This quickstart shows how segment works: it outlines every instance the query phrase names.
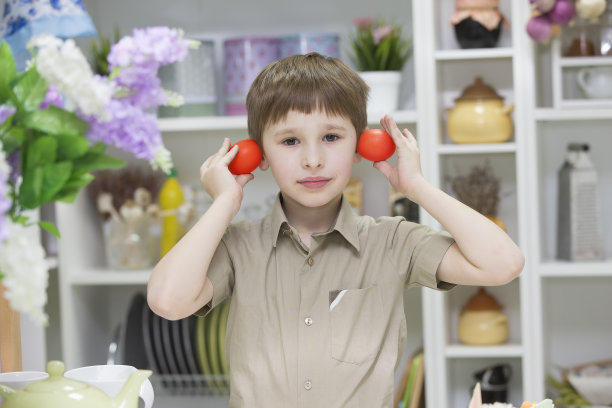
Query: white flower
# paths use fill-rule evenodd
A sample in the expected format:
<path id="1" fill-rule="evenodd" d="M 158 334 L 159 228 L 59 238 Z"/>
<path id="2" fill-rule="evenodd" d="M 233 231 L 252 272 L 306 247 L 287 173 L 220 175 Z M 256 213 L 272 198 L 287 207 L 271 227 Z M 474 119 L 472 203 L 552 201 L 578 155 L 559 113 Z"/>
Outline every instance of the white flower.
<path id="1" fill-rule="evenodd" d="M 113 90 L 109 83 L 94 75 L 87 60 L 81 51 L 71 39 L 63 41 L 50 35 L 40 35 L 32 38 L 28 43 L 29 47 L 36 47 L 37 51 L 35 59 L 37 69 L 41 76 L 46 79 L 48 83 L 57 87 L 67 98 L 66 107 L 76 106 L 86 115 L 102 114 L 104 106 L 110 101 Z"/>
<path id="2" fill-rule="evenodd" d="M 154 158 L 149 162 L 154 170 L 161 169 L 164 173 L 168 174 L 173 166 L 171 157 L 171 153 L 162 145 L 157 147 Z"/>
<path id="3" fill-rule="evenodd" d="M 37 322 L 42 325 L 47 323 L 48 319 L 43 309 L 47 301 L 48 270 L 44 251 L 37 235 L 37 227 L 25 227 L 7 219 L 9 234 L 6 240 L 0 244 L 0 270 L 4 276 L 2 282 L 6 289 L 5 296 L 13 310 L 28 314 Z"/>

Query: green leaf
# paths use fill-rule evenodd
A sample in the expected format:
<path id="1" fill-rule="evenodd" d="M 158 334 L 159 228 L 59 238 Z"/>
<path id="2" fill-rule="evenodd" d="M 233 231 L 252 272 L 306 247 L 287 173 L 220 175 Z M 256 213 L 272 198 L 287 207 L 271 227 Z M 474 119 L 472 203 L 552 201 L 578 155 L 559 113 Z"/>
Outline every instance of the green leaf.
<path id="1" fill-rule="evenodd" d="M 89 141 L 85 137 L 81 136 L 59 134 L 54 136 L 58 143 L 57 154 L 58 160 L 72 160 L 82 156 L 87 152 L 90 146 Z"/>
<path id="2" fill-rule="evenodd" d="M 3 150 L 8 154 L 12 153 L 12 152 L 21 147 L 25 140 L 25 130 L 20 126 L 13 126 L 8 129 L 2 136 Z"/>
<path id="3" fill-rule="evenodd" d="M 40 136 L 32 142 L 23 146 L 27 149 L 26 154 L 26 159 L 25 168 L 29 170 L 29 169 L 42 166 L 56 162 L 57 152 L 57 140 L 51 136 Z"/>
<path id="4" fill-rule="evenodd" d="M 23 182 L 20 188 L 19 195 L 19 200 L 23 207 L 27 209 L 32 209 L 37 208 L 46 203 L 52 201 L 52 199 L 61 189 L 69 178 L 72 171 L 72 162 L 63 162 L 53 163 L 30 169 L 25 173 Z"/>
<path id="5" fill-rule="evenodd" d="M 13 90 L 19 102 L 19 106 L 22 106 L 25 111 L 30 112 L 37 110 L 44 100 L 48 87 L 47 82 L 39 74 L 35 67 L 32 67 L 24 73 L 14 85 Z"/>
<path id="6" fill-rule="evenodd" d="M 52 222 L 44 221 L 39 221 L 38 224 L 40 227 L 53 235 L 57 238 L 61 238 L 59 231 L 56 226 Z"/>
<path id="7" fill-rule="evenodd" d="M 42 204 L 41 199 L 41 195 L 43 180 L 43 172 L 42 168 L 34 168 L 24 173 L 23 181 L 19 188 L 18 201 L 24 208 L 31 209 L 37 208 Z"/>
<path id="8" fill-rule="evenodd" d="M 74 170 L 77 171 L 88 172 L 97 170 L 114 169 L 118 169 L 124 167 L 125 161 L 104 154 L 90 151 L 90 152 L 79 158 L 74 161 Z"/>
<path id="9" fill-rule="evenodd" d="M 83 136 L 90 126 L 86 122 L 79 118 L 73 113 L 53 105 L 50 105 L 47 109 L 34 111 L 30 113 L 24 118 L 24 122 L 27 126 L 45 133 L 58 135 L 61 134 L 75 136 Z"/>
<path id="10" fill-rule="evenodd" d="M 10 88 L 11 83 L 15 79 L 17 72 L 15 63 L 9 46 L 7 42 L 3 40 L 0 44 L 0 72 L 3 72 L 0 76 L 0 89 L 3 86 Z"/>

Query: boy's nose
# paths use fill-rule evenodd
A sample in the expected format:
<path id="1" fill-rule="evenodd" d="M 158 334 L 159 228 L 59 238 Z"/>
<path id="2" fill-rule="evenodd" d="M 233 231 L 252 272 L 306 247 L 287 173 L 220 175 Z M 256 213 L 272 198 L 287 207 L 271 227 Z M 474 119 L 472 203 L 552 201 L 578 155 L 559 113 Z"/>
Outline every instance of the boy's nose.
<path id="1" fill-rule="evenodd" d="M 302 161 L 303 166 L 307 168 L 315 168 L 323 166 L 323 160 L 321 152 L 316 148 L 312 148 L 306 150 L 303 156 Z"/>

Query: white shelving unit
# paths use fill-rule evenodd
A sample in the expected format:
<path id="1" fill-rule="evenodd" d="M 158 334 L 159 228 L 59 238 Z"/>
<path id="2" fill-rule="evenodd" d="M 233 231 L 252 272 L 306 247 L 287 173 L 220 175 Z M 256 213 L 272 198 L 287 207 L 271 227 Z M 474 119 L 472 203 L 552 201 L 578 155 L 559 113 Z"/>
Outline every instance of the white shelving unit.
<path id="1" fill-rule="evenodd" d="M 422 33 L 421 52 L 415 56 L 422 64 L 416 71 L 418 84 L 425 84 L 418 93 L 417 106 L 427 112 L 418 123 L 418 128 L 430 135 L 421 151 L 427 154 L 423 159 L 427 164 L 427 178 L 438 183 L 441 188 L 449 192 L 448 178 L 459 172 L 467 173 L 472 165 L 481 165 L 486 161 L 490 163 L 501 182 L 501 200 L 499 214 L 507 228 L 508 232 L 529 257 L 528 223 L 525 197 L 527 190 L 526 178 L 528 173 L 524 146 L 526 141 L 524 91 L 521 80 L 524 68 L 523 32 L 517 27 L 528 11 L 517 2 L 500 2 L 501 11 L 512 23 L 510 30 L 503 28 L 498 47 L 485 49 L 460 49 L 448 19 L 455 8 L 451 0 L 437 0 L 432 2 L 414 2 L 415 14 L 420 25 L 415 27 L 416 32 Z M 509 319 L 510 334 L 507 342 L 500 345 L 480 347 L 462 345 L 456 333 L 459 313 L 464 303 L 476 292 L 476 288 L 462 287 L 445 294 L 431 291 L 424 292 L 425 339 L 428 361 L 426 373 L 427 399 L 428 407 L 467 407 L 474 381 L 473 372 L 494 364 L 505 363 L 511 364 L 513 373 L 509 388 L 509 401 L 516 405 L 538 393 L 533 385 L 531 343 L 529 334 L 530 287 L 529 279 L 521 277 L 506 286 L 487 289 L 502 304 Z M 445 109 L 452 107 L 464 88 L 472 84 L 476 76 L 483 77 L 484 82 L 493 86 L 504 99 L 504 104 L 515 104 L 513 114 L 514 136 L 506 143 L 456 145 L 450 141 L 445 129 L 446 119 Z M 425 221 L 437 227 L 437 222 L 426 215 Z M 524 275 L 530 272 L 526 267 Z"/>
<path id="2" fill-rule="evenodd" d="M 506 344 L 484 347 L 464 346 L 457 340 L 456 329 L 459 310 L 476 289 L 462 286 L 444 295 L 430 290 L 408 291 L 405 297 L 409 334 L 407 354 L 424 345 L 426 356 L 426 397 L 429 408 L 467 407 L 475 370 L 502 362 L 512 366 L 509 400 L 518 407 L 523 399 L 540 400 L 549 395 L 544 378 L 558 367 L 612 357 L 612 296 L 612 235 L 606 233 L 606 260 L 590 263 L 559 262 L 554 258 L 556 194 L 556 175 L 567 142 L 575 140 L 592 144 L 595 165 L 601 172 L 605 231 L 612 231 L 612 182 L 612 165 L 607 157 L 612 149 L 612 109 L 607 106 L 560 109 L 547 94 L 552 87 L 551 72 L 562 67 L 572 68 L 573 61 L 557 60 L 550 55 L 556 48 L 535 47 L 523 30 L 530 11 L 528 2 L 501 2 L 502 11 L 513 26 L 503 30 L 498 48 L 465 50 L 459 48 L 448 20 L 455 7 L 453 0 L 415 1 L 386 0 L 376 3 L 345 0 L 286 4 L 277 0 L 265 0 L 251 4 L 246 0 L 228 10 L 228 4 L 198 0 L 170 3 L 159 0 L 144 2 L 137 0 L 85 0 L 88 9 L 101 33 L 110 33 L 116 23 L 125 34 L 134 27 L 158 24 L 181 27 L 187 32 L 210 33 L 218 38 L 250 34 L 295 32 L 339 31 L 346 40 L 352 17 L 370 15 L 392 16 L 414 35 L 414 54 L 404 87 L 414 90 L 400 111 L 392 114 L 398 122 L 412 130 L 419 140 L 424 176 L 444 189 L 453 171 L 469 172 L 470 166 L 488 160 L 503 184 L 500 214 L 510 234 L 523 249 L 528 260 L 522 276 L 508 285 L 489 289 L 509 315 L 510 337 Z M 98 215 L 84 193 L 73 205 L 57 205 L 56 215 L 62 238 L 59 242 L 59 278 L 62 357 L 69 367 L 103 363 L 115 326 L 124 319 L 129 300 L 135 292 L 144 291 L 150 270 L 128 271 L 109 270 L 105 261 Z M 513 104 L 514 135 L 507 143 L 460 145 L 451 143 L 445 132 L 445 111 L 478 74 L 497 89 L 506 104 Z M 172 150 L 182 185 L 199 185 L 198 168 L 207 155 L 216 150 L 224 136 L 236 140 L 246 137 L 246 117 L 161 118 L 159 122 L 166 145 Z M 364 160 L 355 167 L 355 175 L 364 181 L 364 212 L 376 216 L 388 214 L 388 187 L 385 179 Z M 257 172 L 255 180 L 247 185 L 245 205 L 262 202 L 276 190 L 269 172 Z M 226 398 L 161 396 L 155 406 L 201 406 L 204 398 L 208 406 L 227 406 Z M 422 222 L 439 227 L 427 213 L 422 213 Z M 376 113 L 368 121 L 373 128 L 379 123 Z"/>

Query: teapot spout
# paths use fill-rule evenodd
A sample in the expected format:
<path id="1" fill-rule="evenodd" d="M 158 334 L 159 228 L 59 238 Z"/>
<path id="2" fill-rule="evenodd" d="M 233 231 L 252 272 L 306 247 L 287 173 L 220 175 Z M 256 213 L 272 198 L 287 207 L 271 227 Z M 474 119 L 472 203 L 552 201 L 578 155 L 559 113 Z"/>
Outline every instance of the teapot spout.
<path id="1" fill-rule="evenodd" d="M 9 398 L 17 392 L 16 390 L 12 388 L 2 384 L 0 384 L 0 396 L 2 396 L 4 398 Z"/>
<path id="2" fill-rule="evenodd" d="M 132 372 L 130 376 L 120 392 L 113 400 L 113 408 L 138 408 L 138 399 L 141 386 L 152 374 L 152 370 L 137 370 Z"/>

